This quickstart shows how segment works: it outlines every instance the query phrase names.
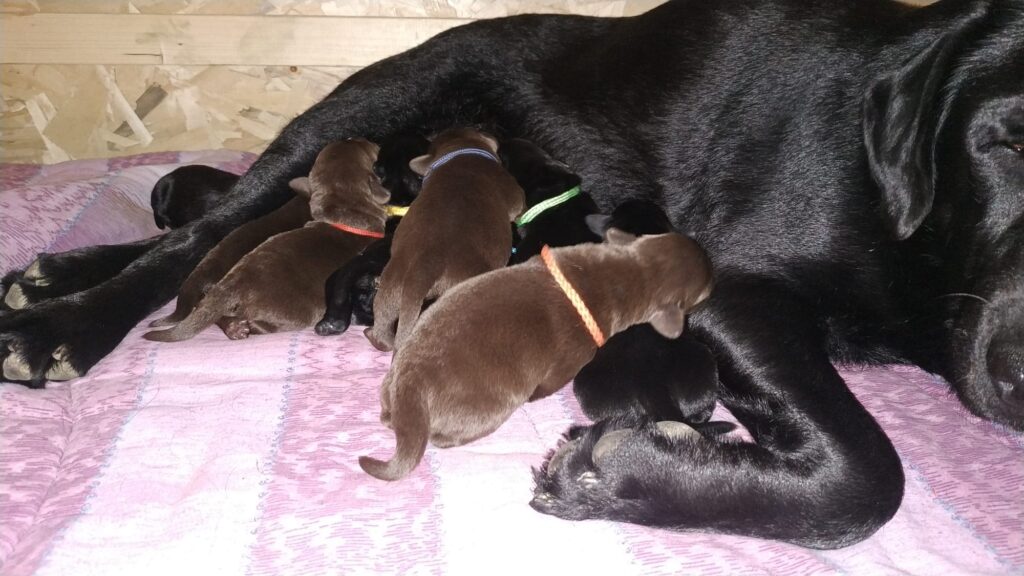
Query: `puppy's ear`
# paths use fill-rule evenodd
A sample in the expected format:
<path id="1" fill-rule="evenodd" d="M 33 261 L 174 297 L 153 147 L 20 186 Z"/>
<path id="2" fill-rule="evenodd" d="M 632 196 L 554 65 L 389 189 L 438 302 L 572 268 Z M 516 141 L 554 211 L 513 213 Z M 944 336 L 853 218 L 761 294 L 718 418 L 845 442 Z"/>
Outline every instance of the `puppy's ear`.
<path id="1" fill-rule="evenodd" d="M 431 158 L 429 154 L 427 155 L 422 155 L 412 159 L 409 163 L 409 167 L 412 171 L 421 176 L 424 176 L 428 170 L 431 162 Z"/>
<path id="2" fill-rule="evenodd" d="M 634 242 L 638 237 L 634 235 L 617 228 L 611 227 L 605 231 L 604 237 L 606 242 L 615 245 L 625 245 Z"/>
<path id="3" fill-rule="evenodd" d="M 953 55 L 965 30 L 972 28 L 973 19 L 967 18 L 936 39 L 926 48 L 897 69 L 881 75 L 870 84 L 863 99 L 863 134 L 870 170 L 881 191 L 882 206 L 887 227 L 898 240 L 906 239 L 916 230 L 931 210 L 935 192 L 935 139 L 944 118 L 941 91 Z"/>
<path id="4" fill-rule="evenodd" d="M 299 177 L 291 180 L 289 183 L 290 188 L 298 195 L 309 200 L 312 194 L 311 184 L 308 177 Z"/>
<path id="5" fill-rule="evenodd" d="M 677 305 L 671 305 L 660 309 L 651 317 L 650 322 L 651 326 L 660 334 L 664 337 L 670 339 L 676 339 L 682 334 L 685 324 L 685 315 L 682 309 Z"/>
<path id="6" fill-rule="evenodd" d="M 486 132 L 480 132 L 481 137 L 488 143 L 490 149 L 493 153 L 497 153 L 499 146 L 497 138 Z"/>
<path id="7" fill-rule="evenodd" d="M 379 178 L 374 175 L 369 175 L 369 186 L 371 193 L 372 199 L 376 202 L 383 204 L 390 200 L 391 194 L 382 184 Z"/>
<path id="8" fill-rule="evenodd" d="M 603 238 L 605 233 L 612 218 L 610 215 L 600 214 L 590 214 L 585 217 L 586 224 L 590 231 L 596 235 Z"/>

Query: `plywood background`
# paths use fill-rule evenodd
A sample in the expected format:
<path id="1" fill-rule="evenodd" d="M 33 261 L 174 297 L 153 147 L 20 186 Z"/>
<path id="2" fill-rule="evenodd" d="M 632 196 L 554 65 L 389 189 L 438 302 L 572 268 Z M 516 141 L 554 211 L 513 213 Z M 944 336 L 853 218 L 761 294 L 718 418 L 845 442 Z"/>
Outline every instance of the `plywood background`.
<path id="1" fill-rule="evenodd" d="M 646 11 L 664 0 L 282 0 L 0 0 L 0 161 L 53 163 L 70 159 L 113 156 L 153 151 L 225 148 L 260 152 L 286 122 L 315 102 L 358 68 L 417 44 L 443 30 L 473 19 L 528 12 L 571 13 L 608 16 L 629 15 Z"/>

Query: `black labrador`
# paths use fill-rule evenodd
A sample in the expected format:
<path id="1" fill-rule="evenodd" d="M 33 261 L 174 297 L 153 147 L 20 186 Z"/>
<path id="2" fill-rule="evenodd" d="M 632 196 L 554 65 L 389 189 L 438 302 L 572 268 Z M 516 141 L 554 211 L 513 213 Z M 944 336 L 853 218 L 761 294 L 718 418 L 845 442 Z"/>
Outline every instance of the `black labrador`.
<path id="1" fill-rule="evenodd" d="M 434 130 L 455 124 L 489 123 L 504 137 L 528 137 L 581 174 L 584 185 L 605 210 L 628 198 L 653 199 L 705 246 L 717 271 L 714 295 L 690 317 L 690 330 L 716 354 L 724 404 L 753 432 L 756 444 L 664 440 L 623 445 L 614 454 L 633 463 L 596 471 L 599 482 L 579 484 L 570 475 L 540 482 L 546 512 L 570 519 L 604 518 L 672 528 L 745 534 L 823 548 L 845 546 L 870 536 L 896 512 L 903 496 L 903 469 L 890 441 L 842 381 L 831 362 L 910 362 L 945 376 L 968 409 L 987 419 L 1024 430 L 1024 46 L 1024 0 L 945 0 L 921 9 L 883 0 L 743 0 L 727 2 L 676 0 L 630 19 L 529 15 L 476 22 L 444 32 L 414 49 L 364 68 L 289 124 L 211 214 L 181 229 L 173 230 L 115 277 L 77 294 L 42 301 L 0 316 L 3 374 L 40 387 L 57 359 L 62 378 L 84 373 L 118 344 L 132 326 L 167 300 L 204 253 L 233 228 L 284 203 L 289 179 L 308 172 L 318 151 L 328 142 L 357 135 L 375 140 L 408 129 Z M 45 279 L 49 266 L 43 261 L 35 277 Z"/>

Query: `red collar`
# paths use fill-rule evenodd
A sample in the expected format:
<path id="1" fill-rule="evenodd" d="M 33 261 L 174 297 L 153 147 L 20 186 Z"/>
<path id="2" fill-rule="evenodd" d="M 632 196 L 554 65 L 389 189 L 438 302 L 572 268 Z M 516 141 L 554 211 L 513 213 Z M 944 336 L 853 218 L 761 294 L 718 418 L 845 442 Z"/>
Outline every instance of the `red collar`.
<path id="1" fill-rule="evenodd" d="M 362 236 L 381 239 L 385 237 L 384 232 L 378 232 L 352 227 L 338 223 L 328 223 L 333 227 L 344 232 Z"/>

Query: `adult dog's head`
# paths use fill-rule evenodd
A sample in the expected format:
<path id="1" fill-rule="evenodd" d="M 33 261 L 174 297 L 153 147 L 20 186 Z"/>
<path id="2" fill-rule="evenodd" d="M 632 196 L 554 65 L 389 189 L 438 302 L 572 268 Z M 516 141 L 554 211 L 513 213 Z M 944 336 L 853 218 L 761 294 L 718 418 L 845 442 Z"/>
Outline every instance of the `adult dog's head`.
<path id="1" fill-rule="evenodd" d="M 910 303 L 922 317 L 928 317 L 939 338 L 924 367 L 941 372 L 953 383 L 961 400 L 976 414 L 1024 430 L 1024 0 L 945 1 L 907 16 L 916 21 L 906 41 L 918 47 L 903 64 L 876 77 L 864 99 L 864 131 L 870 169 L 880 189 L 883 216 L 891 232 L 905 247 L 906 280 L 914 293 L 934 295 L 932 302 Z"/>

